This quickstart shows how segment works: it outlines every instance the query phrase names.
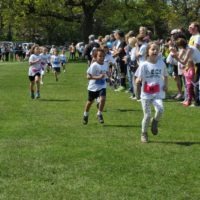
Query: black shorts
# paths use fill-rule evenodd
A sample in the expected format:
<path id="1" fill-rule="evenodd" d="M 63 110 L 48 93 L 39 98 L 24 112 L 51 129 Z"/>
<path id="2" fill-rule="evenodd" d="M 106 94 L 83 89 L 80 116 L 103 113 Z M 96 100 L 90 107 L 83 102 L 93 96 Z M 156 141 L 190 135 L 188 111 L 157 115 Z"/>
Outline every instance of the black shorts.
<path id="1" fill-rule="evenodd" d="M 94 91 L 88 91 L 88 101 L 92 101 L 97 98 L 101 96 L 107 97 L 106 96 L 106 88 L 104 88 L 98 91 L 92 92 Z"/>
<path id="2" fill-rule="evenodd" d="M 60 67 L 54 67 L 53 70 L 58 73 L 61 71 Z"/>
<path id="3" fill-rule="evenodd" d="M 40 77 L 41 75 L 39 72 L 37 73 L 33 76 L 29 76 L 29 80 L 32 81 L 34 81 L 36 76 Z"/>
<path id="4" fill-rule="evenodd" d="M 173 76 L 178 76 L 178 66 L 177 65 L 173 65 Z"/>

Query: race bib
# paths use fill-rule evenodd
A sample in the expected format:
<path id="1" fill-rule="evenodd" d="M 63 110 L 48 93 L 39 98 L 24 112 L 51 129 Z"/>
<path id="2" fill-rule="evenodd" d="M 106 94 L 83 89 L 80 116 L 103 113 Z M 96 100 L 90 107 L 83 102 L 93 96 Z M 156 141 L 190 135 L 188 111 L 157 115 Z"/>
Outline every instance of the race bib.
<path id="1" fill-rule="evenodd" d="M 155 84 L 153 85 L 145 83 L 144 86 L 144 92 L 150 94 L 152 94 L 160 92 L 160 88 L 159 84 Z"/>
<path id="2" fill-rule="evenodd" d="M 32 72 L 35 73 L 39 72 L 41 69 L 42 68 L 37 69 L 39 68 L 32 68 Z"/>

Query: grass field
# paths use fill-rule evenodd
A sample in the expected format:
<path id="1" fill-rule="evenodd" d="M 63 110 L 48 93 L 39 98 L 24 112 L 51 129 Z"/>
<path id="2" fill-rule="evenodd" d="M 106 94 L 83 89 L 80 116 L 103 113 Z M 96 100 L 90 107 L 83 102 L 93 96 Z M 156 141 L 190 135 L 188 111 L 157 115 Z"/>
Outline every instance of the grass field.
<path id="1" fill-rule="evenodd" d="M 143 114 L 140 103 L 129 99 L 129 95 L 125 93 L 116 93 L 108 87 L 107 94 L 107 100 L 104 115 L 105 124 L 99 124 L 96 118 L 96 106 L 92 106 L 88 125 L 82 125 L 82 118 L 83 110 L 87 97 L 87 81 L 85 77 L 86 63 L 67 64 L 67 73 L 62 73 L 57 83 L 54 78 L 52 73 L 47 74 L 44 80 L 44 84 L 41 88 L 41 100 L 32 100 L 29 95 L 29 82 L 27 76 L 27 63 L 0 63 L 0 172 L 0 200 L 111 200 L 200 200 L 200 194 L 200 109 L 192 107 L 185 108 L 178 102 L 171 100 L 166 100 L 164 104 L 165 110 L 162 120 L 159 126 L 159 136 L 152 136 L 149 130 L 150 144 L 140 144 L 140 127 Z M 170 93 L 176 92 L 174 81 L 170 79 Z"/>

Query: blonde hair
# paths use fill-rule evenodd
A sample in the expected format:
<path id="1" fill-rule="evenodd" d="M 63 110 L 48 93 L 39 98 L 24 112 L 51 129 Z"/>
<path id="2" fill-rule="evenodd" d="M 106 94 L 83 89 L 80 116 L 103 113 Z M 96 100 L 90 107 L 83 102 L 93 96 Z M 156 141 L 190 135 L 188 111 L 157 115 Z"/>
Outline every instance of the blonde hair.
<path id="1" fill-rule="evenodd" d="M 188 59 L 187 63 L 187 67 L 192 66 L 193 68 L 195 64 L 194 63 L 192 59 Z"/>
<path id="2" fill-rule="evenodd" d="M 138 41 L 136 37 L 132 37 L 128 39 L 128 43 L 132 48 L 136 46 L 135 45 L 137 42 Z"/>

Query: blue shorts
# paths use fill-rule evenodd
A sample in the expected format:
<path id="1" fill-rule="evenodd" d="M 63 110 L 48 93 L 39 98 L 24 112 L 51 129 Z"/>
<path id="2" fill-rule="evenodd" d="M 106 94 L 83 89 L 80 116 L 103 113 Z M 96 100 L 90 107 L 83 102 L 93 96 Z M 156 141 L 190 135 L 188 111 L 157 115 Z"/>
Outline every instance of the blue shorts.
<path id="1" fill-rule="evenodd" d="M 93 92 L 95 91 L 88 91 L 88 101 L 90 101 L 90 102 L 97 98 L 101 96 L 106 97 L 106 88 L 104 88 L 98 91 Z"/>

